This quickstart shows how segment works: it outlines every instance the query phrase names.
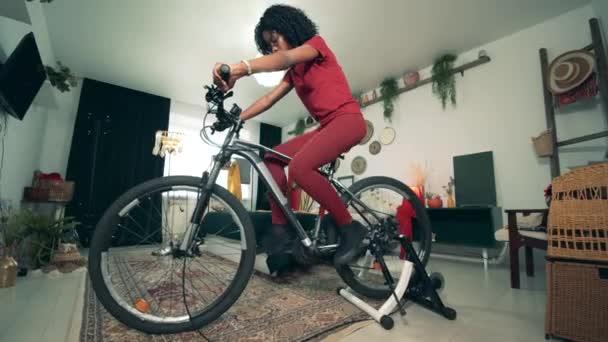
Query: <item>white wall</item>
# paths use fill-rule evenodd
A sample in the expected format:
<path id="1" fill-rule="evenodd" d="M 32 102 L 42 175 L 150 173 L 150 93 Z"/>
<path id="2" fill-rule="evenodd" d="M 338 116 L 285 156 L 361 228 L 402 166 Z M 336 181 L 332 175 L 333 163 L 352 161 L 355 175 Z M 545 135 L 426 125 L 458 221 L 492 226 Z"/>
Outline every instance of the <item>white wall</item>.
<path id="1" fill-rule="evenodd" d="M 530 138 L 546 129 L 545 112 L 538 50 L 542 47 L 549 48 L 550 59 L 568 50 L 580 48 L 590 43 L 588 19 L 595 15 L 590 5 L 472 50 L 459 56 L 456 66 L 475 59 L 479 50 L 484 48 L 493 61 L 465 72 L 464 77 L 457 75 L 457 107 L 443 110 L 440 101 L 433 96 L 430 84 L 403 94 L 398 98 L 392 124 L 398 134 L 393 145 L 385 146 L 379 155 L 373 156 L 368 152 L 369 145 L 353 147 L 339 171 L 340 176 L 350 174 L 350 161 L 359 154 L 367 159 L 367 171 L 357 178 L 378 175 L 394 177 L 408 183 L 412 182 L 411 167 L 413 163 L 428 163 L 432 170 L 426 190 L 442 193 L 442 187 L 453 173 L 452 156 L 493 150 L 494 157 L 498 205 L 507 208 L 543 207 L 543 189 L 551 182 L 548 162 L 535 156 Z M 557 115 L 558 136 L 563 139 L 597 131 L 606 125 L 596 101 L 590 108 L 586 107 L 576 112 Z M 562 153 L 563 165 L 576 165 L 589 160 L 601 158 L 607 146 L 603 140 L 601 149 L 589 148 L 582 153 Z M 383 120 L 381 103 L 363 109 L 364 117 L 373 122 L 375 127 L 374 140 L 388 123 Z M 431 72 L 429 68 L 421 71 L 421 77 L 425 78 Z M 290 125 L 284 131 L 294 128 Z"/>
<path id="2" fill-rule="evenodd" d="M 4 199 L 8 199 L 12 201 L 13 206 L 18 206 L 22 197 L 23 191 L 23 187 L 31 184 L 34 171 L 39 168 L 40 162 L 42 142 L 47 118 L 45 109 L 37 106 L 32 106 L 24 117 L 23 121 L 17 120 L 10 116 L 7 117 L 7 122 L 6 133 L 4 140 L 4 159 L 2 171 L 0 175 L 0 198 Z"/>
<path id="3" fill-rule="evenodd" d="M 58 108 L 49 108 L 47 111 L 47 121 L 43 141 L 40 168 L 43 172 L 59 172 L 64 178 L 66 175 L 69 156 L 74 128 L 82 86 L 82 80 L 78 80 L 78 85 L 69 92 L 56 94 L 60 99 L 61 103 Z"/>
<path id="4" fill-rule="evenodd" d="M 46 122 L 46 117 L 44 107 L 32 106 L 21 121 L 5 114 L 0 114 L 3 130 L 0 134 L 4 146 L 2 168 L 0 175 L 0 198 L 12 200 L 13 205 L 18 205 L 25 185 L 31 183 L 33 172 L 39 165 L 43 135 Z M 0 49 L 6 58 L 12 53 L 23 36 L 31 31 L 31 26 L 5 17 L 0 17 Z"/>
<path id="5" fill-rule="evenodd" d="M 607 41 L 605 37 L 608 32 L 608 1 L 604 0 L 593 0 L 592 5 L 595 11 L 597 17 L 599 18 L 603 25 L 603 30 L 604 40 Z"/>
<path id="6" fill-rule="evenodd" d="M 167 160 L 165 164 L 165 174 L 178 175 L 190 175 L 200 177 L 203 171 L 208 170 L 210 165 L 212 156 L 217 153 L 218 149 L 204 143 L 198 134 L 203 126 L 203 119 L 206 112 L 206 108 L 201 106 L 184 103 L 172 100 L 171 105 L 169 123 L 169 131 L 184 133 L 185 135 L 183 142 L 183 152 Z M 241 138 L 252 142 L 259 143 L 260 126 L 259 122 L 251 121 L 245 124 L 244 128 L 241 132 Z M 252 204 L 255 206 L 255 202 L 257 187 L 257 177 L 253 177 L 253 199 L 244 201 L 247 207 Z M 216 133 L 210 137 L 215 142 L 221 144 L 225 135 L 221 133 Z M 226 175 L 224 172 L 218 180 L 219 185 L 226 187 Z M 209 115 L 205 125 L 211 125 L 215 120 L 214 116 Z M 245 191 L 248 186 L 244 186 Z"/>
<path id="7" fill-rule="evenodd" d="M 58 172 L 65 176 L 81 85 L 66 93 L 61 93 L 48 85 L 46 82 L 21 122 L 9 116 L 7 120 L 7 129 L 4 144 L 4 165 L 0 179 L 0 198 L 12 200 L 13 205 L 17 206 L 22 198 L 23 188 L 31 183 L 34 170 L 40 170 L 44 172 Z M 32 26 L 0 16 L 0 48 L 6 57 L 10 55 L 24 35 L 32 31 Z M 49 106 L 38 105 L 47 102 Z M 37 44 L 42 41 L 37 36 Z M 40 95 L 46 96 L 42 101 Z"/>

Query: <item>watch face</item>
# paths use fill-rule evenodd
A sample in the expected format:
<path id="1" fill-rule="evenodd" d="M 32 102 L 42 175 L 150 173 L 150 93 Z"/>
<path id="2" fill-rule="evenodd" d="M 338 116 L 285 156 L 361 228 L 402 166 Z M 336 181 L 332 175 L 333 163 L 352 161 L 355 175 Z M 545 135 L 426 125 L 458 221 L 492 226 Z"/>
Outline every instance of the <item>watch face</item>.
<path id="1" fill-rule="evenodd" d="M 365 136 L 361 142 L 360 141 L 359 145 L 363 145 L 367 143 L 371 138 L 373 134 L 374 130 L 373 124 L 368 120 L 364 120 L 366 121 L 367 131 Z"/>
<path id="2" fill-rule="evenodd" d="M 365 172 L 367 164 L 365 159 L 363 157 L 359 156 L 355 158 L 354 158 L 351 164 L 351 169 L 354 174 L 359 175 Z"/>
<path id="3" fill-rule="evenodd" d="M 388 145 L 392 143 L 394 141 L 396 134 L 395 130 L 391 127 L 385 127 L 381 133 L 380 138 L 380 142 L 384 145 Z"/>
<path id="4" fill-rule="evenodd" d="M 375 141 L 371 143 L 369 147 L 369 150 L 372 155 L 377 155 L 381 150 L 381 144 L 377 141 Z"/>

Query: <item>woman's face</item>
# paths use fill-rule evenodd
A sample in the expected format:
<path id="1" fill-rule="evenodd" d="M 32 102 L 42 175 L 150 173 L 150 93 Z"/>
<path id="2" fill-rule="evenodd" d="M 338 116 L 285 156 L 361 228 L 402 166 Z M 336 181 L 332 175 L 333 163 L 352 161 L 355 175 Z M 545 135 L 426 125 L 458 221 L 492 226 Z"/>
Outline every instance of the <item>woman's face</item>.
<path id="1" fill-rule="evenodd" d="M 266 42 L 272 49 L 272 53 L 279 51 L 285 51 L 291 49 L 291 46 L 287 42 L 283 35 L 275 31 L 262 31 L 263 38 Z"/>

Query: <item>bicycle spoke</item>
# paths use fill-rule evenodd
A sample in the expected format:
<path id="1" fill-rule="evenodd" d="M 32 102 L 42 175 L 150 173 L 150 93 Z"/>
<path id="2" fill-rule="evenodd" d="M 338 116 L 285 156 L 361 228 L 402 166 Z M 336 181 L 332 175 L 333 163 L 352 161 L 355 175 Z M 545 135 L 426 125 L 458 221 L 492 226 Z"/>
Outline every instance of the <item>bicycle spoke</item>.
<path id="1" fill-rule="evenodd" d="M 118 244 L 109 244 L 107 250 L 108 258 L 101 259 L 110 277 L 103 277 L 107 288 L 113 288 L 112 295 L 118 304 L 130 310 L 131 314 L 143 320 L 154 318 L 163 324 L 174 321 L 185 322 L 189 320 L 188 309 L 194 318 L 217 307 L 219 299 L 226 300 L 226 294 L 235 293 L 233 283 L 242 271 L 239 265 L 245 256 L 249 258 L 255 257 L 251 249 L 242 249 L 242 243 L 236 240 L 243 236 L 243 226 L 237 218 L 237 214 L 224 198 L 211 193 L 210 199 L 205 208 L 204 216 L 210 214 L 216 203 L 223 206 L 221 215 L 207 222 L 216 222 L 211 226 L 206 226 L 215 232 L 202 234 L 198 254 L 190 254 L 179 251 L 179 235 L 188 227 L 182 227 L 185 222 L 189 223 L 200 195 L 199 191 L 172 187 L 165 187 L 157 192 L 150 192 L 130 200 L 128 210 L 117 210 L 118 221 L 114 227 L 118 237 L 123 240 Z"/>

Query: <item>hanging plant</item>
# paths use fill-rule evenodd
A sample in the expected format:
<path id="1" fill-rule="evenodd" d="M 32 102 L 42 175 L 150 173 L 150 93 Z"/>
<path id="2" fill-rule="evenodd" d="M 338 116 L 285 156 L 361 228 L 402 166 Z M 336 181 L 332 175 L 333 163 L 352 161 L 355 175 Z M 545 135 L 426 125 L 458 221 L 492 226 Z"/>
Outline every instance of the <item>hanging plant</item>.
<path id="1" fill-rule="evenodd" d="M 58 67 L 58 70 L 50 66 L 45 66 L 46 73 L 51 84 L 62 92 L 70 91 L 70 87 L 74 87 L 77 85 L 77 81 L 76 77 L 72 74 L 70 69 L 58 61 L 57 63 Z"/>
<path id="2" fill-rule="evenodd" d="M 359 103 L 360 106 L 362 103 L 362 96 L 363 92 L 359 91 L 355 92 L 353 92 L 352 94 L 353 98 Z"/>
<path id="3" fill-rule="evenodd" d="M 394 101 L 399 95 L 398 91 L 399 91 L 397 80 L 393 78 L 388 78 L 381 82 L 380 88 L 380 92 L 382 97 L 384 113 L 384 117 L 390 122 L 394 109 Z"/>
<path id="4" fill-rule="evenodd" d="M 288 134 L 297 136 L 303 134 L 306 128 L 306 123 L 304 118 L 300 118 L 296 123 L 295 127 L 292 131 L 288 132 Z"/>
<path id="5" fill-rule="evenodd" d="M 445 109 L 448 97 L 453 105 L 456 105 L 456 99 L 455 80 L 453 70 L 453 64 L 457 57 L 456 55 L 448 54 L 441 57 L 437 60 L 435 62 L 432 69 L 432 77 L 433 81 L 432 90 L 434 94 L 440 98 L 444 109 Z"/>

